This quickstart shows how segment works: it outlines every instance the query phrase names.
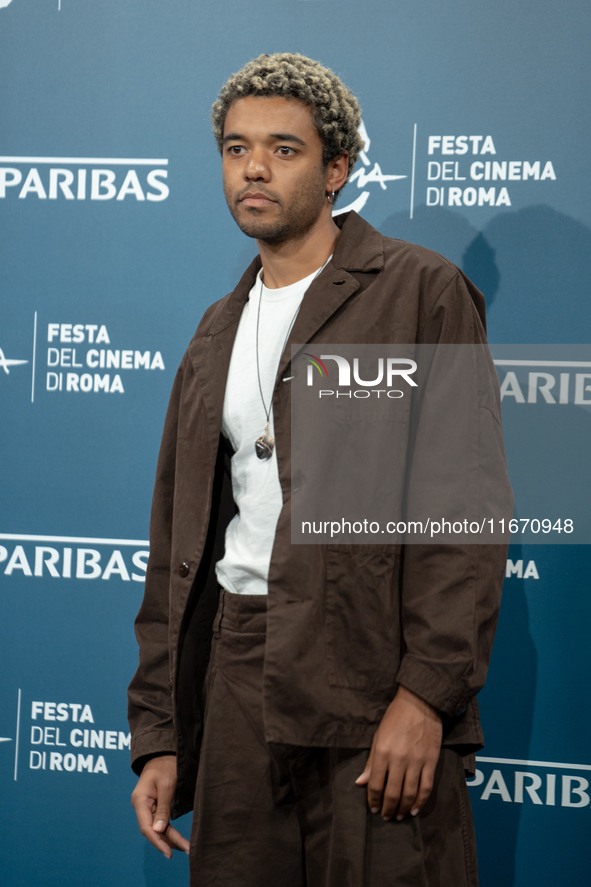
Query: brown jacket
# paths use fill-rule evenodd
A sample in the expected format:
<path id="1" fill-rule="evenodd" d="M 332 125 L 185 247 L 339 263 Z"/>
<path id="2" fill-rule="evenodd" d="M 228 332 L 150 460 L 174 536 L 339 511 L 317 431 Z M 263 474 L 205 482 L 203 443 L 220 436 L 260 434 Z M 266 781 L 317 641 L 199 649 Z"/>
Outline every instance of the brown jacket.
<path id="1" fill-rule="evenodd" d="M 279 365 L 273 399 L 277 460 L 283 499 L 270 564 L 264 683 L 266 740 L 308 746 L 369 747 L 374 732 L 399 682 L 428 702 L 444 715 L 444 744 L 457 746 L 465 755 L 483 746 L 475 695 L 484 684 L 498 614 L 507 549 L 505 545 L 292 545 L 290 541 L 290 343 L 485 343 L 484 298 L 453 264 L 425 248 L 384 237 L 353 212 L 336 218 L 342 230 L 332 259 L 307 292 Z M 178 370 L 167 413 L 155 481 L 145 596 L 135 624 L 141 662 L 128 690 L 133 766 L 137 773 L 151 755 L 176 752 L 178 775 L 172 816 L 179 816 L 192 808 L 202 729 L 202 687 L 218 599 L 214 565 L 223 553 L 225 527 L 235 512 L 221 430 L 222 411 L 229 361 L 240 314 L 261 263 L 257 256 L 233 292 L 208 308 Z M 501 423 L 498 390 L 494 390 L 495 420 Z"/>

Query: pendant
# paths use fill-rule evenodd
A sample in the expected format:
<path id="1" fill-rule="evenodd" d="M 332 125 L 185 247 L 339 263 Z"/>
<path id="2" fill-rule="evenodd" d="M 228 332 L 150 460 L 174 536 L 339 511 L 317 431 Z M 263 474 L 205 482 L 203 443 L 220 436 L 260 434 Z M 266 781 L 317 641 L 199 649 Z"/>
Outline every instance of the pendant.
<path id="1" fill-rule="evenodd" d="M 274 447 L 274 441 L 269 432 L 269 423 L 267 422 L 263 435 L 256 440 L 255 445 L 255 449 L 257 457 L 262 460 L 267 460 L 271 458 Z"/>

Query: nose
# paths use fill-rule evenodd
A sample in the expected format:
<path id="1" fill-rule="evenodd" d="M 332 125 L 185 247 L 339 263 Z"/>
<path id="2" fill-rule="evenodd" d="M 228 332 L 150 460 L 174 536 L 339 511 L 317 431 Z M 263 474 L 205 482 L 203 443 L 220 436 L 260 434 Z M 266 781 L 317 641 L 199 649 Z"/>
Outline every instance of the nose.
<path id="1" fill-rule="evenodd" d="M 263 150 L 253 149 L 249 155 L 248 160 L 244 167 L 244 176 L 247 181 L 259 181 L 268 182 L 270 179 L 270 170 Z"/>

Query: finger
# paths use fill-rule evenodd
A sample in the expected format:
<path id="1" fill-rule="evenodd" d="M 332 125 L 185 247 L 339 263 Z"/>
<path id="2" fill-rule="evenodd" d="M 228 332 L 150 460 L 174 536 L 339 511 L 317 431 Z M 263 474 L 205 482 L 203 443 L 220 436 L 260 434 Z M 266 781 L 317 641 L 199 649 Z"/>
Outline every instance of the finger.
<path id="1" fill-rule="evenodd" d="M 179 832 L 173 827 L 169 826 L 164 836 L 171 848 L 182 851 L 189 854 L 190 846 L 189 841 Z"/>
<path id="2" fill-rule="evenodd" d="M 395 814 L 397 821 L 402 821 L 409 813 L 412 807 L 414 809 L 419 788 L 420 774 L 421 770 L 417 767 L 408 767 L 405 773 L 404 780 L 401 789 L 398 804 L 392 811 L 391 816 Z"/>
<path id="3" fill-rule="evenodd" d="M 142 833 L 154 847 L 160 851 L 167 859 L 171 859 L 173 855 L 173 850 L 171 846 L 168 842 L 165 837 L 155 832 L 151 826 L 147 831 Z"/>
<path id="4" fill-rule="evenodd" d="M 381 806 L 381 815 L 383 819 L 387 821 L 392 818 L 398 806 L 403 788 L 404 778 L 405 773 L 403 764 L 397 764 L 390 762 L 386 783 L 384 789 Z"/>
<path id="5" fill-rule="evenodd" d="M 378 813 L 381 807 L 385 781 L 387 773 L 388 761 L 387 756 L 377 751 L 374 756 L 369 780 L 367 784 L 368 788 L 367 791 L 368 803 L 372 813 Z"/>
<path id="6" fill-rule="evenodd" d="M 417 796 L 410 810 L 411 816 L 416 816 L 420 811 L 426 802 L 433 788 L 435 767 L 432 765 L 425 765 L 422 771 Z"/>
<path id="7" fill-rule="evenodd" d="M 170 812 L 173 792 L 174 788 L 173 785 L 168 786 L 161 783 L 159 789 L 158 799 L 155 811 L 153 814 L 153 827 L 156 832 L 164 833 L 169 826 Z"/>
<path id="8" fill-rule="evenodd" d="M 135 809 L 137 819 L 140 831 L 144 837 L 158 849 L 169 860 L 172 856 L 172 848 L 165 838 L 154 830 L 153 825 L 152 803 L 147 804 L 136 804 Z"/>
<path id="9" fill-rule="evenodd" d="M 148 796 L 142 796 L 141 798 L 134 794 L 132 797 L 132 802 L 140 830 L 143 834 L 147 830 L 152 828 L 153 822 L 153 814 L 155 807 L 154 799 Z"/>

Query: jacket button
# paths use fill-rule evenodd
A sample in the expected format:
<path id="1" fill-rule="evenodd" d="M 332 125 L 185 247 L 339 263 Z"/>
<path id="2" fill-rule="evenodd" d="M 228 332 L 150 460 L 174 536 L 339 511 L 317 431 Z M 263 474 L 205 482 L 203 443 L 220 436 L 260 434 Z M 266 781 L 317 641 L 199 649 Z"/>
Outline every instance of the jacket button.
<path id="1" fill-rule="evenodd" d="M 178 573 L 181 578 L 185 578 L 189 575 L 190 569 L 189 565 L 185 562 L 184 562 L 179 565 L 178 569 Z"/>

